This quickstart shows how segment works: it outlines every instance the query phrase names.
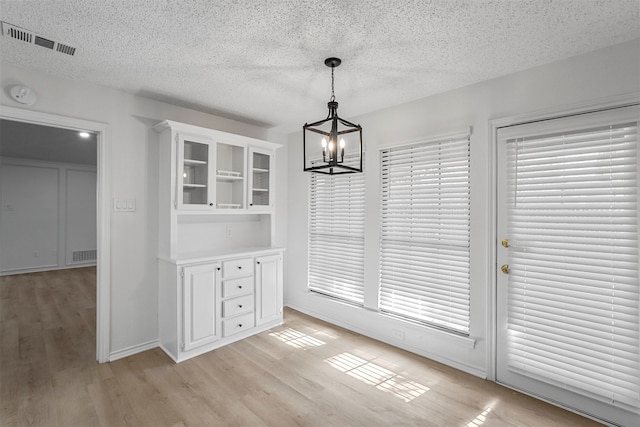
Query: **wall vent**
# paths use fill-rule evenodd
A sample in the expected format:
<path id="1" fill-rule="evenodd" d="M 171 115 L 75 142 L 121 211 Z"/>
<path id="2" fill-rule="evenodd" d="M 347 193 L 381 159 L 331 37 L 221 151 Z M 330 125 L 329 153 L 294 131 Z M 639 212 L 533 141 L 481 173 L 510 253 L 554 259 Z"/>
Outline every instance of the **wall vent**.
<path id="1" fill-rule="evenodd" d="M 2 21 L 2 34 L 11 38 L 40 46 L 52 50 L 72 56 L 75 54 L 76 48 L 37 35 L 31 31 L 25 29 L 6 22 Z"/>
<path id="2" fill-rule="evenodd" d="M 76 250 L 72 251 L 72 262 L 76 263 L 85 262 L 96 261 L 96 249 L 91 250 Z"/>

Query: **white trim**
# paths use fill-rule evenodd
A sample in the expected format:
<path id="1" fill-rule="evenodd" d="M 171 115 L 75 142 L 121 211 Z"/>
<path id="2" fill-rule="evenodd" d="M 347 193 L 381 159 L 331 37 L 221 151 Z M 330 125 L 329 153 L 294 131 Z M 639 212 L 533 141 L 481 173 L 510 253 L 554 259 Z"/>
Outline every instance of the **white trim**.
<path id="1" fill-rule="evenodd" d="M 10 120 L 63 128 L 81 130 L 89 130 L 97 133 L 97 213 L 97 274 L 96 281 L 97 285 L 96 300 L 96 359 L 101 363 L 109 361 L 110 341 L 110 246 L 111 195 L 110 184 L 111 178 L 109 148 L 109 124 L 28 110 L 0 105 L 0 118 Z"/>
<path id="2" fill-rule="evenodd" d="M 408 140 L 396 143 L 388 143 L 377 147 L 378 152 L 393 149 L 399 149 L 409 147 L 416 144 L 427 143 L 441 141 L 449 139 L 466 137 L 470 138 L 473 133 L 473 127 L 469 126 L 467 129 L 458 131 L 440 134 L 432 137 L 424 138 L 420 138 Z"/>
<path id="3" fill-rule="evenodd" d="M 539 110 L 528 113 L 489 120 L 491 134 L 495 139 L 495 132 L 492 130 L 502 127 L 516 125 L 531 122 L 559 118 L 578 114 L 594 112 L 607 109 L 624 107 L 640 103 L 640 92 L 632 92 L 628 94 L 612 97 L 602 99 L 598 101 L 592 101 Z"/>
<path id="4" fill-rule="evenodd" d="M 156 339 L 144 343 L 128 347 L 114 352 L 109 355 L 108 361 L 111 362 L 133 355 L 149 350 L 159 347 L 159 341 Z"/>
<path id="5" fill-rule="evenodd" d="M 7 276 L 39 272 L 51 271 L 71 269 L 91 267 L 95 267 L 97 263 L 93 262 L 92 263 L 67 265 L 62 266 L 56 265 L 46 266 L 42 266 L 31 268 L 10 269 L 0 272 L 0 277 Z"/>
<path id="6" fill-rule="evenodd" d="M 623 107 L 640 103 L 640 92 L 632 92 L 627 94 L 604 98 L 597 100 L 549 108 L 512 116 L 508 116 L 489 120 L 489 169 L 490 173 L 489 204 L 489 237 L 486 248 L 492 270 L 489 272 L 487 293 L 488 297 L 487 316 L 487 367 L 486 374 L 488 380 L 496 381 L 497 337 L 496 301 L 497 295 L 497 230 L 497 144 L 498 140 L 497 133 L 499 128 L 531 122 L 551 119 L 615 108 Z"/>

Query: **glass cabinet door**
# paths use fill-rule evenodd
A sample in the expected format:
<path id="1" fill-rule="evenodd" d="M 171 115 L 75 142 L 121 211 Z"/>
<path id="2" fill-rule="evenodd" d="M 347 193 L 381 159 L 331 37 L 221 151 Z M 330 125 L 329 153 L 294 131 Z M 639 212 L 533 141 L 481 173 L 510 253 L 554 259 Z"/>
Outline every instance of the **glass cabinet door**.
<path id="1" fill-rule="evenodd" d="M 272 202 L 272 163 L 272 154 L 268 152 L 252 149 L 249 157 L 251 178 L 250 183 L 250 196 L 249 208 L 271 207 Z"/>
<path id="2" fill-rule="evenodd" d="M 195 138 L 181 137 L 179 141 L 179 158 L 178 193 L 179 203 L 181 207 L 211 207 L 215 198 L 214 190 L 210 183 L 213 158 L 212 143 L 208 141 Z"/>

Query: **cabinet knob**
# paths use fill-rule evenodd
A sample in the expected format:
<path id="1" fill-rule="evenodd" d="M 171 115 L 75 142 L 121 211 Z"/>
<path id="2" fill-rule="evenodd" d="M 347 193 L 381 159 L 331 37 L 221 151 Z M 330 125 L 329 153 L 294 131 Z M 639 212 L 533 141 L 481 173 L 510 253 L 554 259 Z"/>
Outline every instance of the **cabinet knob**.
<path id="1" fill-rule="evenodd" d="M 239 304 L 238 307 L 241 308 L 243 307 L 242 304 Z"/>
<path id="2" fill-rule="evenodd" d="M 259 265 L 260 263 L 260 261 L 255 262 Z"/>
<path id="3" fill-rule="evenodd" d="M 216 270 L 219 271 L 222 269 L 219 267 L 217 267 Z"/>
<path id="4" fill-rule="evenodd" d="M 238 269 L 242 269 L 242 266 L 237 266 Z"/>
<path id="5" fill-rule="evenodd" d="M 241 328 L 242 326 L 242 324 L 238 324 L 238 327 Z"/>
<path id="6" fill-rule="evenodd" d="M 253 203 L 250 203 L 250 206 L 253 206 Z"/>
<path id="7" fill-rule="evenodd" d="M 238 289 L 242 289 L 242 285 L 238 285 Z"/>
<path id="8" fill-rule="evenodd" d="M 213 203 L 209 203 L 209 206 L 213 206 Z"/>

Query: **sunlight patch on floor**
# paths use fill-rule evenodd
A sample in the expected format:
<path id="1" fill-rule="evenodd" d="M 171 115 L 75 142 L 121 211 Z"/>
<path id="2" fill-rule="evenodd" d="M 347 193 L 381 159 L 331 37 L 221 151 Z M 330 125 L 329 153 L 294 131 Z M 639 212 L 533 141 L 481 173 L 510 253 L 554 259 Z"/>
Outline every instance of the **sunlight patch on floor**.
<path id="1" fill-rule="evenodd" d="M 466 425 L 466 427 L 476 427 L 480 426 L 484 424 L 489 413 L 491 412 L 492 406 L 490 406 L 481 413 L 473 420 Z"/>
<path id="2" fill-rule="evenodd" d="M 320 346 L 326 344 L 325 342 L 291 328 L 286 328 L 284 330 L 268 334 L 289 345 L 299 349 L 305 349 Z"/>
<path id="3" fill-rule="evenodd" d="M 408 379 L 390 370 L 361 358 L 350 353 L 343 353 L 325 360 L 329 364 L 336 369 L 349 375 L 367 384 L 375 386 L 377 389 L 391 393 L 397 397 L 403 399 L 406 403 L 412 400 L 427 392 L 429 388 L 414 381 Z"/>

